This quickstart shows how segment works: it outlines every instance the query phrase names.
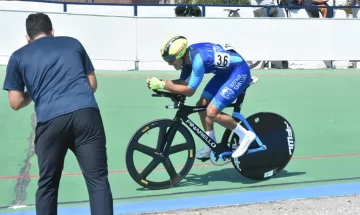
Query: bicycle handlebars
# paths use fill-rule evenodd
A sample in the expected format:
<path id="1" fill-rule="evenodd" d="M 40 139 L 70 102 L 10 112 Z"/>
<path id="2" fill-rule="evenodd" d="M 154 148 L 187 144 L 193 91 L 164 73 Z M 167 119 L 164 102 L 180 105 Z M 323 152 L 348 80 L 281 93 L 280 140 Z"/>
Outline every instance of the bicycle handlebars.
<path id="1" fill-rule="evenodd" d="M 170 92 L 161 91 L 157 90 L 154 90 L 152 91 L 156 93 L 151 95 L 153 96 L 151 97 L 167 97 L 171 99 L 174 103 L 174 106 L 177 107 L 179 102 L 183 103 L 185 100 L 186 96 L 184 95 L 179 94 L 175 94 Z"/>
<path id="2" fill-rule="evenodd" d="M 161 91 L 157 90 L 153 90 L 153 92 L 157 93 L 156 94 L 152 94 L 153 97 L 173 97 L 171 96 L 176 95 L 169 92 Z"/>

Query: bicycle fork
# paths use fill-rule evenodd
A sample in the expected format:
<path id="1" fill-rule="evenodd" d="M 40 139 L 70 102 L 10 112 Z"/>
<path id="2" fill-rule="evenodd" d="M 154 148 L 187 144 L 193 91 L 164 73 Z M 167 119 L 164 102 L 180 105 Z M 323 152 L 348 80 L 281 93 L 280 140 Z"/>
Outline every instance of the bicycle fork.
<path id="1" fill-rule="evenodd" d="M 171 144 L 174 138 L 177 131 L 177 129 L 181 123 L 181 121 L 177 120 L 171 125 L 168 131 L 164 136 L 160 146 L 159 151 L 161 151 L 164 156 L 167 156 L 169 153 Z"/>

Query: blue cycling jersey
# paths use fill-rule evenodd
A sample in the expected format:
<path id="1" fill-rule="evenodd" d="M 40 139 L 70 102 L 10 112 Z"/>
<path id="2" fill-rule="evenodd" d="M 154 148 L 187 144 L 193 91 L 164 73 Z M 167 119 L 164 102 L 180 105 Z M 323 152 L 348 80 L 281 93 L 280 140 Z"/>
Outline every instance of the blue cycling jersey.
<path id="1" fill-rule="evenodd" d="M 182 80 L 186 80 L 189 76 L 191 74 L 188 84 L 189 87 L 196 90 L 200 84 L 203 78 L 204 74 L 211 73 L 231 73 L 237 66 L 241 64 L 245 61 L 241 55 L 236 52 L 230 45 L 223 45 L 205 42 L 203 43 L 197 43 L 192 45 L 188 47 L 190 58 L 193 64 L 184 66 L 181 73 L 180 78 Z"/>

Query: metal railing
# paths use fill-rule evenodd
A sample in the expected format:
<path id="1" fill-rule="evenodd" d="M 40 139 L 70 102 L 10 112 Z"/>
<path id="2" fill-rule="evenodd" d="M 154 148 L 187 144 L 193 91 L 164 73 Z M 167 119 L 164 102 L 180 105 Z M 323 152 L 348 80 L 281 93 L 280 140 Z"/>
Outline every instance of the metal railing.
<path id="1" fill-rule="evenodd" d="M 103 5 L 124 6 L 134 6 L 134 16 L 137 16 L 137 6 L 172 6 L 170 7 L 178 6 L 196 6 L 200 8 L 202 12 L 202 16 L 205 17 L 206 15 L 206 7 L 233 7 L 240 8 L 244 7 L 251 8 L 266 8 L 266 17 L 270 17 L 270 8 L 285 8 L 286 10 L 297 9 L 316 9 L 325 8 L 331 11 L 337 9 L 343 9 L 341 10 L 350 9 L 355 9 L 360 8 L 360 6 L 356 4 L 358 0 L 350 0 L 354 2 L 350 5 L 348 0 L 347 5 L 335 5 L 335 0 L 333 0 L 335 6 L 325 5 L 327 6 L 307 5 L 280 5 L 278 1 L 277 5 L 238 5 L 230 4 L 230 0 L 225 0 L 225 4 L 202 4 L 172 3 L 168 0 L 19 0 L 19 1 L 42 2 L 50 3 L 63 4 L 64 6 L 64 12 L 67 12 L 67 4 Z"/>

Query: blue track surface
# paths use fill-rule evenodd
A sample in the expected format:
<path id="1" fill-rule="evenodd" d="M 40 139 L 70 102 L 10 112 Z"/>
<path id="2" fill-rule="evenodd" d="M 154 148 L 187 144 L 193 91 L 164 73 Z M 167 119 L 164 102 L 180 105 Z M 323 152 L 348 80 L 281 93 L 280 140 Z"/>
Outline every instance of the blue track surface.
<path id="1" fill-rule="evenodd" d="M 272 201 L 293 199 L 300 198 L 312 198 L 330 196 L 348 195 L 360 193 L 360 182 L 352 183 L 329 185 L 314 186 L 299 188 L 292 188 L 275 190 L 246 192 L 211 196 L 194 197 L 165 200 L 120 204 L 114 205 L 115 215 L 125 214 L 140 213 L 149 212 L 195 208 L 202 208 L 223 205 L 257 203 L 267 201 Z M 58 215 L 87 215 L 91 213 L 88 207 L 77 207 L 75 208 L 60 208 Z M 0 213 L 2 215 L 36 215 L 34 210 L 26 210 L 28 211 L 12 212 Z"/>

